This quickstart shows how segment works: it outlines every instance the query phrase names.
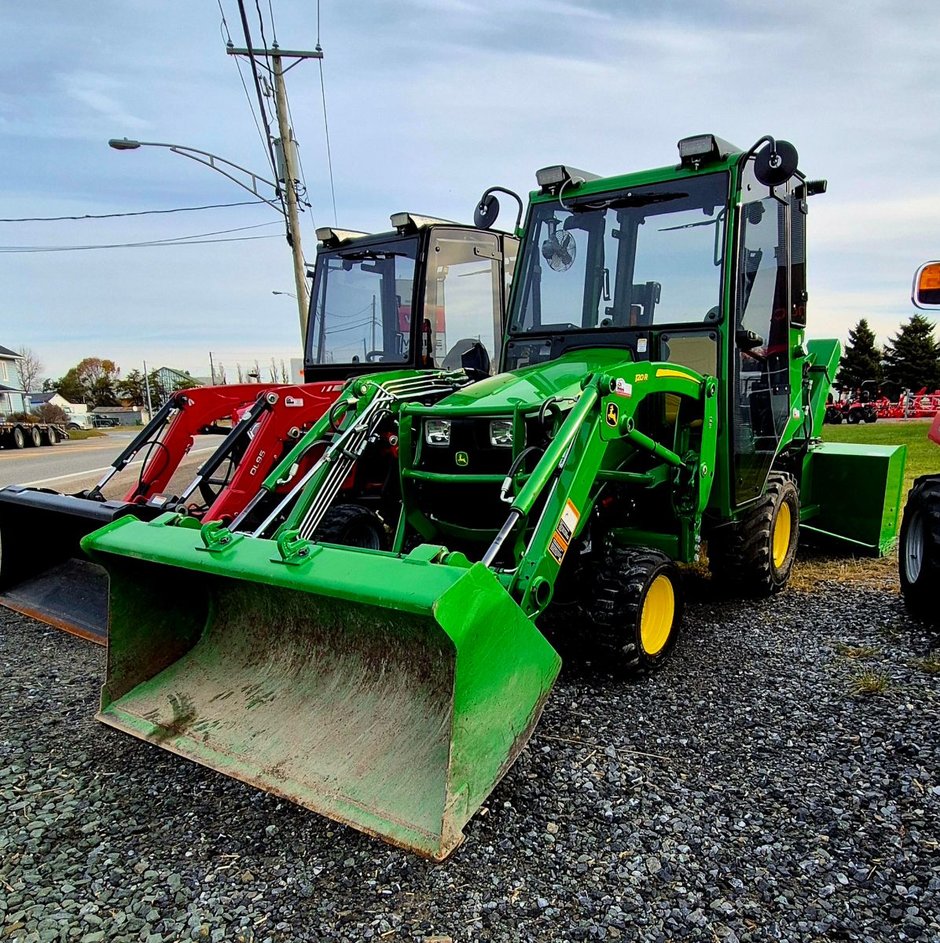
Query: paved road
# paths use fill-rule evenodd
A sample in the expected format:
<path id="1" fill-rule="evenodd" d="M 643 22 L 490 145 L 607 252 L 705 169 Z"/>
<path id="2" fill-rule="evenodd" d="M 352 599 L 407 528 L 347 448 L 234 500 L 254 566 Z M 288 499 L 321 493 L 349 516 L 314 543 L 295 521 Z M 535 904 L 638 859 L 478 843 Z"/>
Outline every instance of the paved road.
<path id="1" fill-rule="evenodd" d="M 0 487 L 13 484 L 39 485 L 66 492 L 73 492 L 93 486 L 102 476 L 113 459 L 126 447 L 133 437 L 131 432 L 108 433 L 105 437 L 63 442 L 53 447 L 32 448 L 21 450 L 0 449 Z M 199 436 L 177 475 L 190 478 L 195 470 L 221 442 L 220 436 Z M 144 456 L 132 462 L 105 492 L 109 497 L 124 493 L 129 487 L 134 473 L 139 471 Z"/>

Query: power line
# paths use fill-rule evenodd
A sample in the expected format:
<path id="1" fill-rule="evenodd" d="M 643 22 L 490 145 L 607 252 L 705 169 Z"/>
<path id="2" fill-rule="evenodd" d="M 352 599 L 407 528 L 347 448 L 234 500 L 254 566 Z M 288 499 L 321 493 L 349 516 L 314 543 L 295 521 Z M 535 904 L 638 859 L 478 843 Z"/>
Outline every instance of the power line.
<path id="1" fill-rule="evenodd" d="M 12 247 L 0 246 L 0 252 L 66 251 L 105 248 L 134 247 L 179 244 L 185 244 L 189 241 L 199 240 L 204 238 L 257 229 L 280 224 L 275 222 L 271 222 L 210 232 L 135 243 L 109 244 L 101 244 L 81 246 L 68 246 L 52 247 L 32 246 Z"/>
<path id="2" fill-rule="evenodd" d="M 326 101 L 322 58 L 319 62 L 320 72 L 321 95 L 323 111 L 329 173 L 331 194 L 334 217 L 334 225 L 338 225 L 333 169 L 332 162 L 330 138 L 328 125 Z M 320 50 L 319 43 L 316 49 Z"/>
<path id="3" fill-rule="evenodd" d="M 46 221 L 67 221 L 118 218 L 179 213 L 221 208 L 268 204 L 262 200 L 253 200 L 228 203 L 160 209 L 145 211 L 133 211 L 105 214 L 85 214 L 77 216 L 36 217 L 20 218 L 0 218 L 0 223 L 39 222 Z"/>
<path id="4" fill-rule="evenodd" d="M 277 37 L 276 28 L 273 10 L 272 0 L 268 0 L 268 4 L 270 17 L 271 21 L 273 38 L 274 43 L 277 44 Z"/>
<path id="5" fill-rule="evenodd" d="M 264 104 L 264 99 L 261 87 L 256 60 L 254 56 L 250 30 L 243 0 L 237 0 L 246 42 L 247 53 L 251 66 L 253 79 L 257 95 L 260 112 L 267 136 L 267 149 L 271 167 L 276 179 L 277 175 L 277 165 L 274 152 L 270 127 Z M 283 197 L 281 201 L 283 206 Z"/>
<path id="6" fill-rule="evenodd" d="M 0 247 L 0 254 L 40 253 L 107 249 L 193 246 L 231 242 L 252 241 L 265 239 L 282 238 L 278 235 L 263 235 L 259 236 L 235 237 L 189 241 L 159 241 L 135 243 L 105 244 L 78 246 L 50 247 Z"/>
<path id="7" fill-rule="evenodd" d="M 319 61 L 319 69 L 321 89 L 321 96 L 323 112 L 329 176 L 334 218 L 334 225 L 338 225 L 335 192 L 334 178 L 332 164 L 331 147 L 327 115 L 327 110 L 322 56 Z M 317 43 L 315 48 L 318 52 L 322 51 L 320 43 L 320 0 L 317 0 Z"/>
<path id="8" fill-rule="evenodd" d="M 264 137 L 257 115 L 255 114 L 250 95 L 241 67 L 241 63 L 237 57 L 234 57 L 241 84 L 245 93 L 253 123 L 254 123 L 263 147 L 267 147 Z M 234 46 L 222 6 L 221 0 L 217 0 L 221 17 L 221 26 L 223 30 L 223 38 L 228 46 Z"/>

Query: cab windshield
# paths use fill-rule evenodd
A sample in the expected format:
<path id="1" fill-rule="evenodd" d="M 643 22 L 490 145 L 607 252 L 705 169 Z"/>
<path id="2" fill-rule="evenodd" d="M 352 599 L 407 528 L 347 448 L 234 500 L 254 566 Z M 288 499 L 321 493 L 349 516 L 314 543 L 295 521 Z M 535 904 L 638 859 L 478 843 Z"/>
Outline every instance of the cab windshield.
<path id="1" fill-rule="evenodd" d="M 312 301 L 308 346 L 309 361 L 318 364 L 348 364 L 364 362 L 406 363 L 409 357 L 411 314 L 415 288 L 414 282 L 418 240 L 414 238 L 345 249 L 319 254 Z"/>
<path id="2" fill-rule="evenodd" d="M 514 298 L 510 329 L 514 334 L 639 327 L 666 324 L 711 323 L 719 319 L 719 313 L 728 175 L 723 173 L 666 182 L 577 199 L 567 195 L 560 201 L 534 205 L 522 264 L 521 289 Z"/>

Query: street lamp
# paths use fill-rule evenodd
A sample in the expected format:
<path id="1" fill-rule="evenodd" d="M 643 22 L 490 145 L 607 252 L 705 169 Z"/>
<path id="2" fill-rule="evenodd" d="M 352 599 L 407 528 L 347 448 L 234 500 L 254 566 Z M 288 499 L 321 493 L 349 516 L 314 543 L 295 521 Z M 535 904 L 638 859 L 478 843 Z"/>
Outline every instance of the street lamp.
<path id="1" fill-rule="evenodd" d="M 281 193 L 277 184 L 239 165 L 206 151 L 182 145 L 159 142 L 140 141 L 126 138 L 109 139 L 108 145 L 113 149 L 120 151 L 136 150 L 142 147 L 160 147 L 193 160 L 221 174 L 271 207 L 284 217 L 288 225 L 288 239 L 293 255 L 296 294 L 286 293 L 297 299 L 302 340 L 305 336 L 309 301 L 305 276 L 305 267 L 298 224 L 291 226 L 291 221 L 280 204 L 262 195 L 258 188 L 260 183 L 269 187 L 277 194 Z M 243 174 L 247 181 L 234 176 L 235 172 Z"/>
<path id="2" fill-rule="evenodd" d="M 296 300 L 297 296 L 293 293 L 286 291 L 272 290 L 272 294 L 282 296 L 288 296 Z"/>

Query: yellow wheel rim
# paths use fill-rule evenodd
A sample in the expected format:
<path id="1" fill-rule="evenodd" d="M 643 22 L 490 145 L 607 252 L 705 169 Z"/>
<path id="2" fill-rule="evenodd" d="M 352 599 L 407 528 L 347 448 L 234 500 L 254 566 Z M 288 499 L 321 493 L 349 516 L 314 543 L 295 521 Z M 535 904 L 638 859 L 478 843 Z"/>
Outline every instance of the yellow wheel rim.
<path id="1" fill-rule="evenodd" d="M 666 575 L 658 575 L 653 581 L 644 600 L 641 614 L 640 639 L 644 652 L 649 655 L 656 655 L 664 648 L 670 638 L 675 616 L 675 592 L 671 581 Z"/>
<path id="2" fill-rule="evenodd" d="M 790 547 L 791 537 L 792 513 L 789 504 L 785 502 L 779 508 L 774 525 L 772 539 L 772 552 L 774 567 L 778 569 L 783 565 Z"/>

